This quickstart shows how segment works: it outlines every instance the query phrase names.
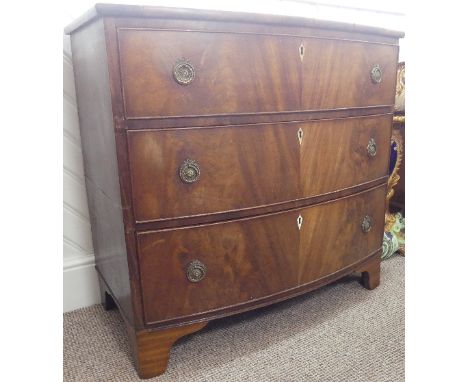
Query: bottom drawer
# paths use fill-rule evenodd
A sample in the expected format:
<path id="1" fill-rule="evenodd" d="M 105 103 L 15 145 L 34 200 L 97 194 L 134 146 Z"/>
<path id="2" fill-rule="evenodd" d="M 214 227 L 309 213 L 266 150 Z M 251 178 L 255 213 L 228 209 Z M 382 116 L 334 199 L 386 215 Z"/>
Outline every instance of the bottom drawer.
<path id="1" fill-rule="evenodd" d="M 149 232 L 141 232 L 137 234 L 145 323 L 150 324 L 182 318 L 245 303 L 254 304 L 269 296 L 309 283 L 338 271 L 364 258 L 381 247 L 383 234 L 386 185 L 352 196 L 321 204 L 289 211 L 250 218 L 219 223 Z"/>

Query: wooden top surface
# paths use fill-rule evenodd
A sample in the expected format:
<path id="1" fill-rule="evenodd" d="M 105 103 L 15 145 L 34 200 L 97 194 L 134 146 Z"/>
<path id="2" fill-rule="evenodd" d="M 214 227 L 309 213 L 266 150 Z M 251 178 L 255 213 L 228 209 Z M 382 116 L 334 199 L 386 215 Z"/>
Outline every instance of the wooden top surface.
<path id="1" fill-rule="evenodd" d="M 192 9 L 148 6 L 105 4 L 96 4 L 96 5 L 66 27 L 65 34 L 71 34 L 79 28 L 97 18 L 106 16 L 115 17 L 161 18 L 166 19 L 182 19 L 215 21 L 238 22 L 303 27 L 309 27 L 323 29 L 339 30 L 353 32 L 359 32 L 400 38 L 404 37 L 404 32 L 369 26 L 325 20 L 310 18 L 277 15 L 250 13 L 225 11 Z"/>

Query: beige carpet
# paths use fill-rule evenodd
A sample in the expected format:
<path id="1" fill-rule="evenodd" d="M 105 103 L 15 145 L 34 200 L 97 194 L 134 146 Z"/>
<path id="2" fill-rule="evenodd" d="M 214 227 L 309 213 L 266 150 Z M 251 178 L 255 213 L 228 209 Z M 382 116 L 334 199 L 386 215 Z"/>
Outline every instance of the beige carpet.
<path id="1" fill-rule="evenodd" d="M 381 285 L 373 291 L 365 290 L 353 275 L 336 283 L 295 299 L 259 310 L 212 322 L 202 331 L 181 339 L 172 349 L 169 365 L 165 374 L 150 380 L 161 381 L 230 381 L 255 382 L 272 381 L 367 382 L 404 381 L 404 258 L 394 257 L 382 263 Z M 64 381 L 139 381 L 130 357 L 128 342 L 122 320 L 117 311 L 106 312 L 98 305 L 64 314 Z"/>

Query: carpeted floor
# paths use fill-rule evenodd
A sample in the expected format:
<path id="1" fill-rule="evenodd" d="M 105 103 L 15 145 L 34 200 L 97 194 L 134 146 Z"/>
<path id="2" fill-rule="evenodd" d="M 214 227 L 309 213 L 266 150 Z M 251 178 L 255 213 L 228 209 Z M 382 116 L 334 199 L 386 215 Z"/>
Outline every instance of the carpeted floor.
<path id="1" fill-rule="evenodd" d="M 182 339 L 173 347 L 168 368 L 165 374 L 150 380 L 192 382 L 225 381 L 260 382 L 269 381 L 368 382 L 404 382 L 404 258 L 398 256 L 382 262 L 381 286 L 372 291 L 365 290 L 357 281 L 357 277 L 351 276 L 303 296 L 259 310 L 211 322 L 205 329 Z M 128 342 L 122 320 L 117 311 L 105 312 L 100 305 L 90 307 L 64 314 L 64 381 L 139 381 L 131 360 Z"/>

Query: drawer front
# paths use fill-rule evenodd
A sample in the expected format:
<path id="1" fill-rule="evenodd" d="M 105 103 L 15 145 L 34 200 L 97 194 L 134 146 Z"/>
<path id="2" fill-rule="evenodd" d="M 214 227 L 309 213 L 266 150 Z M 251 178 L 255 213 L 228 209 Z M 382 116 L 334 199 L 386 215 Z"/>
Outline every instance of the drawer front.
<path id="1" fill-rule="evenodd" d="M 392 123 L 392 114 L 377 117 L 355 118 L 338 120 L 318 121 L 302 125 L 303 135 L 301 147 L 300 172 L 302 192 L 302 197 L 308 197 L 346 188 L 386 176 L 388 172 L 388 163 L 390 152 L 390 142 Z"/>
<path id="2" fill-rule="evenodd" d="M 394 105 L 398 56 L 398 46 L 346 41 L 330 41 L 318 39 L 305 39 L 303 43 L 305 51 L 302 65 L 303 73 L 302 79 L 303 83 L 302 92 L 302 109 L 307 110 L 358 107 L 384 105 Z"/>
<path id="3" fill-rule="evenodd" d="M 201 226 L 142 233 L 137 234 L 145 321 L 149 324 L 198 314 L 239 304 L 261 302 L 263 298 L 297 287 L 333 273 L 364 258 L 381 247 L 384 221 L 384 210 L 386 187 L 382 187 L 364 193 L 307 208 L 247 219 Z M 367 215 L 371 218 L 370 231 L 364 232 L 362 222 Z M 298 217 L 302 218 L 299 228 Z"/>
<path id="4" fill-rule="evenodd" d="M 266 204 L 278 201 L 295 199 L 299 196 L 298 177 L 299 167 L 298 146 L 295 131 L 290 131 L 278 125 L 268 126 L 258 127 L 236 127 L 179 129 L 160 131 L 128 132 L 135 216 L 137 221 L 145 221 L 233 210 Z M 191 170 L 199 171 L 199 178 L 185 179 L 181 177 L 181 170 L 188 167 L 187 159 L 195 161 Z"/>
<path id="5" fill-rule="evenodd" d="M 300 108 L 300 61 L 298 57 L 299 42 L 297 38 L 284 36 L 195 32 L 140 30 L 130 30 L 120 29 L 119 34 L 119 46 L 126 113 L 127 117 L 148 117 L 265 112 L 295 110 Z M 179 64 L 179 81 L 190 82 L 186 84 L 178 82 L 174 71 Z"/>
<path id="6" fill-rule="evenodd" d="M 199 116 L 252 113 L 266 113 L 388 105 L 394 105 L 398 46 L 351 41 L 242 33 L 193 32 L 134 29 L 118 29 L 120 62 L 126 118 L 150 118 L 182 116 Z M 371 70 L 378 64 L 382 75 L 378 83 L 371 81 Z"/>
<path id="7" fill-rule="evenodd" d="M 301 210 L 303 221 L 300 235 L 300 245 L 298 259 L 298 272 L 297 277 L 299 285 L 306 284 L 325 276 L 333 273 L 362 259 L 381 248 L 384 233 L 385 211 L 385 205 L 387 188 L 385 184 L 374 189 L 352 196 L 335 201 Z"/>
<path id="8" fill-rule="evenodd" d="M 128 131 L 128 138 L 134 212 L 136 220 L 141 222 L 223 212 L 250 208 L 295 200 L 335 191 L 386 176 L 388 163 L 391 116 L 357 118 L 299 123 L 270 124 L 208 128 L 176 129 L 145 131 Z M 372 139 L 377 150 L 375 156 L 370 156 L 367 150 Z"/>

